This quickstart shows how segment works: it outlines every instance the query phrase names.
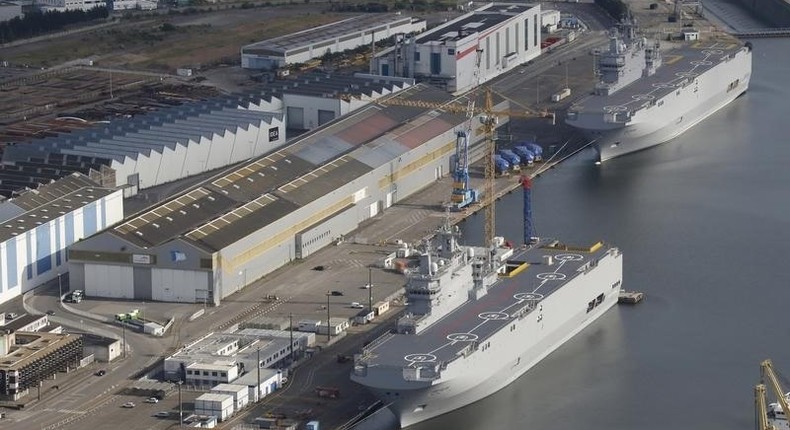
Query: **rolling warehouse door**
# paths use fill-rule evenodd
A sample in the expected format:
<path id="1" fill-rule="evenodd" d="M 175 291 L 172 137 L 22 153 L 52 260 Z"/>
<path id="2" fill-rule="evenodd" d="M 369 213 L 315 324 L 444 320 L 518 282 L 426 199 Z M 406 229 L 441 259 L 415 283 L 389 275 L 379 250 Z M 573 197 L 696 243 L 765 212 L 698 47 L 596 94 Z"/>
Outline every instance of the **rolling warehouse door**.
<path id="1" fill-rule="evenodd" d="M 297 107 L 287 107 L 287 127 L 294 129 L 304 129 L 304 109 Z"/>
<path id="2" fill-rule="evenodd" d="M 319 108 L 318 113 L 318 125 L 321 126 L 335 119 L 335 114 L 333 111 L 327 110 L 320 110 Z"/>

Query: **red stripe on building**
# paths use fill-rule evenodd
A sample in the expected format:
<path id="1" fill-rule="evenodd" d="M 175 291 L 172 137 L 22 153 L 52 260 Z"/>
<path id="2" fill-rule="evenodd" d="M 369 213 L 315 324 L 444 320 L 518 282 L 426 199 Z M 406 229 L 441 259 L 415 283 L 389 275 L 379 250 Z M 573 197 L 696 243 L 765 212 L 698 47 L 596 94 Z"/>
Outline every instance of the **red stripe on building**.
<path id="1" fill-rule="evenodd" d="M 479 45 L 475 45 L 463 51 L 457 52 L 456 55 L 456 59 L 459 60 L 471 53 L 474 52 L 478 49 Z"/>

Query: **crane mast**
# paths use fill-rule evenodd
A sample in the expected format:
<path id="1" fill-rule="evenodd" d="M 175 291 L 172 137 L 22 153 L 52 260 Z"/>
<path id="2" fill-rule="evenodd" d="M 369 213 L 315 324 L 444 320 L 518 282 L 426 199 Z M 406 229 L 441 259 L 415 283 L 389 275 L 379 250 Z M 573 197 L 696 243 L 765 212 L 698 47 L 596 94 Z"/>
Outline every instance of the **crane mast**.
<path id="1" fill-rule="evenodd" d="M 493 136 L 495 128 L 498 123 L 498 117 L 493 114 L 493 104 L 491 91 L 487 89 L 485 95 L 483 114 L 481 118 L 485 135 L 485 149 L 484 164 L 485 186 L 485 220 L 484 237 L 486 246 L 493 246 L 495 231 L 495 216 L 494 177 L 495 169 L 494 162 L 495 144 Z"/>
<path id="2" fill-rule="evenodd" d="M 774 370 L 772 362 L 769 358 L 760 363 L 762 384 L 769 383 L 778 399 L 779 405 L 787 418 L 787 413 L 790 413 L 790 406 L 788 406 L 788 396 L 782 389 Z M 768 429 L 773 429 L 775 426 L 769 426 Z"/>
<path id="3" fill-rule="evenodd" d="M 756 430 L 776 430 L 773 425 L 769 424 L 768 419 L 766 405 L 766 388 L 764 384 L 759 384 L 754 387 L 755 395 L 755 410 Z"/>

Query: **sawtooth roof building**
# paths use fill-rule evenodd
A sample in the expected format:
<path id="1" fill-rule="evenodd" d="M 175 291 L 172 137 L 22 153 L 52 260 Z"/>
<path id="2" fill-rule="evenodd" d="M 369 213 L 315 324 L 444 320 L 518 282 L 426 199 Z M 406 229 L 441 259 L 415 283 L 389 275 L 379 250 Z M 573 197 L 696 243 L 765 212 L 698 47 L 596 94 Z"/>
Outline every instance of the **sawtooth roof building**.
<path id="1" fill-rule="evenodd" d="M 273 151 L 286 142 L 286 128 L 300 131 L 316 128 L 364 106 L 372 101 L 413 85 L 414 79 L 365 75 L 345 75 L 321 73 L 311 73 L 270 83 L 259 93 L 218 97 L 210 100 L 167 108 L 124 120 L 116 120 L 104 126 L 84 128 L 30 142 L 21 142 L 6 147 L 0 172 L 0 195 L 10 196 L 24 187 L 34 188 L 75 172 L 82 172 L 104 187 L 123 186 L 125 196 L 133 195 L 139 190 L 223 167 Z"/>
<path id="2" fill-rule="evenodd" d="M 304 258 L 357 228 L 359 224 L 449 173 L 456 145 L 456 131 L 465 125 L 465 115 L 435 108 L 442 103 L 467 103 L 463 99 L 454 101 L 448 93 L 419 84 L 395 95 L 403 104 L 410 100 L 430 103 L 430 107 L 421 107 L 372 104 L 293 140 L 288 145 L 209 179 L 186 191 L 127 219 L 122 223 L 73 245 L 69 251 L 70 282 L 73 288 L 85 289 L 87 296 L 195 303 L 211 302 L 216 304 L 257 279 L 292 261 Z M 498 101 L 494 110 L 507 110 L 507 101 Z M 470 141 L 474 144 L 483 137 L 476 133 Z"/>
<path id="3" fill-rule="evenodd" d="M 133 189 L 147 188 L 225 166 L 269 152 L 286 142 L 282 114 L 274 112 L 280 107 L 279 101 L 257 97 L 226 96 L 197 103 L 176 106 L 125 120 L 114 121 L 100 128 L 90 128 L 7 147 L 3 154 L 3 162 L 36 162 L 45 164 L 60 159 L 72 157 L 108 166 L 115 172 L 115 183 L 103 184 L 109 186 L 129 186 Z"/>

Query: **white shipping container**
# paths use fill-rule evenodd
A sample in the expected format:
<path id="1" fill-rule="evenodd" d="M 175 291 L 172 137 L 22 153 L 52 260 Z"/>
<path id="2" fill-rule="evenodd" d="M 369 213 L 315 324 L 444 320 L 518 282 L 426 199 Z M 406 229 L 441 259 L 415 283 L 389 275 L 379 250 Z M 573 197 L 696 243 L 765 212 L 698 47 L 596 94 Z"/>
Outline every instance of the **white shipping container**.
<path id="1" fill-rule="evenodd" d="M 571 90 L 569 88 L 565 88 L 559 91 L 559 92 L 552 95 L 551 99 L 553 102 L 557 102 L 567 97 L 571 94 Z"/>
<path id="2" fill-rule="evenodd" d="M 227 394 L 211 393 L 206 393 L 196 398 L 194 405 L 195 405 L 195 413 L 199 415 L 216 416 L 219 421 L 223 421 L 232 415 L 234 411 L 234 400 L 233 396 Z"/>

